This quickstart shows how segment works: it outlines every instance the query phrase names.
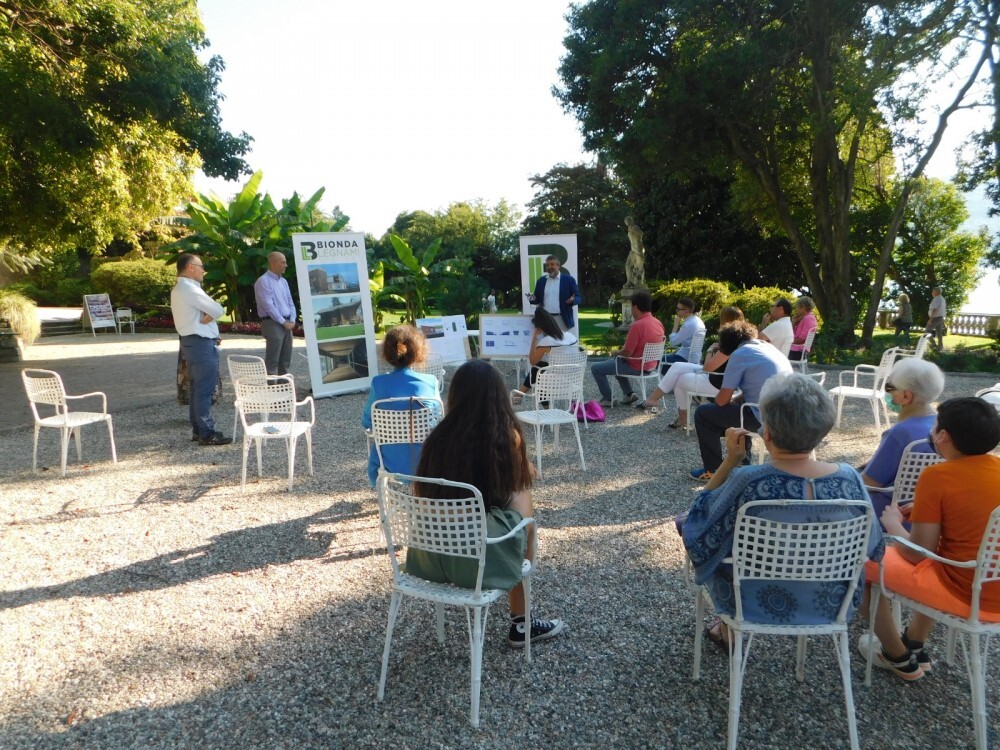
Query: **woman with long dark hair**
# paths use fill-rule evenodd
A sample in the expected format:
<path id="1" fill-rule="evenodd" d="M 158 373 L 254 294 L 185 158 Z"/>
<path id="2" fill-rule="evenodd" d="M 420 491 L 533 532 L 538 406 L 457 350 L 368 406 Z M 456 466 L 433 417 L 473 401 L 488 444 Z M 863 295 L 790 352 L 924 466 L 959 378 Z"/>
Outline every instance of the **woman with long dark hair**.
<path id="1" fill-rule="evenodd" d="M 509 401 L 507 388 L 500 374 L 484 360 L 471 360 L 457 370 L 450 384 L 446 415 L 424 442 L 417 470 L 419 476 L 469 483 L 481 490 L 487 515 L 488 537 L 504 536 L 524 518 L 534 516 L 530 489 L 534 474 L 520 426 Z M 508 591 L 512 622 L 507 642 L 513 647 L 523 647 L 525 632 L 525 600 L 521 577 L 522 560 L 532 556 L 534 527 L 530 527 L 506 542 L 488 545 L 482 584 L 484 588 L 500 588 Z M 407 571 L 426 580 L 473 587 L 479 567 L 471 560 L 410 549 L 407 554 Z M 564 622 L 531 617 L 531 641 L 535 642 L 555 637 L 564 629 Z M 417 492 L 424 497 L 446 497 L 451 488 L 433 484 L 417 484 Z"/>
<path id="2" fill-rule="evenodd" d="M 535 382 L 539 371 L 548 365 L 546 358 L 552 348 L 566 346 L 575 346 L 578 342 L 576 335 L 571 331 L 563 331 L 559 326 L 555 318 L 543 308 L 538 306 L 533 316 L 532 321 L 534 328 L 528 359 L 531 366 L 523 382 L 518 389 L 521 393 L 528 393 Z"/>

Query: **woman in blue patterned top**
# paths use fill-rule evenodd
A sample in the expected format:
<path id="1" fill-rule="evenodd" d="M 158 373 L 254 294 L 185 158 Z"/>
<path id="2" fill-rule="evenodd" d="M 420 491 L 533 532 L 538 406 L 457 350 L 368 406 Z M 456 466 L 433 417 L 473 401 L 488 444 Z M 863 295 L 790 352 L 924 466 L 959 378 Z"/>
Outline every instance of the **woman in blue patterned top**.
<path id="1" fill-rule="evenodd" d="M 707 586 L 716 609 L 729 615 L 736 615 L 731 565 L 722 562 L 732 553 L 734 528 L 738 509 L 745 503 L 757 500 L 837 499 L 868 500 L 864 484 L 854 467 L 814 460 L 811 454 L 835 423 L 836 409 L 828 393 L 812 378 L 799 374 L 778 374 L 763 386 L 759 402 L 763 440 L 772 462 L 757 466 L 740 466 L 746 454 L 744 436 L 750 433 L 739 428 L 729 428 L 726 434 L 727 454 L 723 463 L 694 502 L 683 525 L 681 534 L 695 568 L 695 583 Z M 822 623 L 835 618 L 846 588 L 846 584 L 779 583 L 767 581 L 748 581 L 741 585 L 744 617 L 763 623 Z M 885 547 L 878 521 L 874 521 L 869 544 L 869 559 L 880 560 Z M 727 635 L 720 621 L 709 628 L 709 639 L 725 645 Z M 819 518 L 816 513 L 803 514 L 802 522 L 843 518 L 844 509 L 835 509 L 839 516 Z M 862 587 L 858 586 L 855 603 L 860 599 Z"/>

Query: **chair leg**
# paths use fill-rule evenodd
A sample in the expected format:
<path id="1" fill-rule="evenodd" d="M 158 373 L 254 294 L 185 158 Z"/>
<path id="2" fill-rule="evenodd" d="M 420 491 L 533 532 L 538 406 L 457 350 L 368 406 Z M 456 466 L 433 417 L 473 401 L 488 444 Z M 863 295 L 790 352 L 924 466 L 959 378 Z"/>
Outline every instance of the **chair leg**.
<path id="1" fill-rule="evenodd" d="M 729 629 L 730 651 L 730 700 L 728 720 L 728 750 L 736 750 L 738 737 L 738 731 L 742 691 L 742 685 L 745 669 L 744 645 L 742 632 L 734 629 Z"/>
<path id="2" fill-rule="evenodd" d="M 33 473 L 37 473 L 37 462 L 38 440 L 39 436 L 40 428 L 38 424 L 36 424 L 34 430 L 33 454 L 32 469 Z"/>
<path id="3" fill-rule="evenodd" d="M 379 687 L 377 694 L 377 699 L 381 702 L 384 698 L 385 686 L 386 682 L 389 657 L 393 632 L 401 601 L 401 594 L 398 592 L 393 592 L 390 603 L 385 643 L 383 653 L 382 664 Z"/>
<path id="4" fill-rule="evenodd" d="M 582 471 L 586 471 L 586 465 L 582 445 L 581 438 L 578 427 L 577 423 L 573 422 L 573 426 L 580 454 L 581 468 Z"/>
<path id="5" fill-rule="evenodd" d="M 248 457 L 250 448 L 249 441 L 250 439 L 246 432 L 244 432 L 243 440 L 242 461 L 242 471 L 241 488 L 245 491 Z"/>
<path id="6" fill-rule="evenodd" d="M 443 603 L 437 602 L 439 603 L 435 603 L 435 610 L 436 632 L 438 643 L 443 645 L 445 642 L 445 608 Z"/>
<path id="7" fill-rule="evenodd" d="M 833 634 L 842 679 L 847 716 L 850 745 L 852 750 L 859 750 L 859 741 L 857 728 L 856 715 L 851 682 L 849 646 L 849 637 L 846 631 Z"/>
<path id="8" fill-rule="evenodd" d="M 954 628 L 949 628 L 947 636 L 945 661 L 949 666 L 953 666 L 955 661 L 955 654 L 956 642 L 960 632 Z"/>
<path id="9" fill-rule="evenodd" d="M 525 635 L 525 658 L 528 663 L 532 662 L 531 645 L 531 584 L 530 575 L 523 577 L 521 581 L 524 595 L 525 605 L 525 617 L 527 625 Z"/>
<path id="10" fill-rule="evenodd" d="M 479 712 L 481 681 L 481 673 L 484 631 L 483 622 L 483 608 L 476 606 L 473 616 L 473 623 L 470 642 L 472 675 L 471 682 L 471 700 L 470 719 L 472 726 L 478 728 L 479 724 Z"/>
<path id="11" fill-rule="evenodd" d="M 870 604 L 869 608 L 868 629 L 869 641 L 874 637 L 874 624 L 879 601 L 881 594 L 881 587 L 873 584 L 870 588 Z M 872 668 L 874 649 L 871 649 L 867 655 L 864 683 L 867 687 L 871 685 Z"/>
<path id="12" fill-rule="evenodd" d="M 841 423 L 842 411 L 844 397 L 842 393 L 838 393 L 837 400 L 837 415 L 835 424 L 835 428 L 839 428 Z"/>
<path id="13" fill-rule="evenodd" d="M 807 636 L 802 635 L 797 638 L 796 659 L 796 670 L 795 677 L 798 682 L 804 682 L 805 677 L 804 670 L 808 641 Z"/>
<path id="14" fill-rule="evenodd" d="M 311 428 L 305 432 L 306 443 L 308 456 L 308 465 L 309 475 L 313 477 L 313 458 L 312 451 Z"/>
<path id="15" fill-rule="evenodd" d="M 117 464 L 117 457 L 116 448 L 113 431 L 112 417 L 108 415 L 106 422 L 108 428 L 110 445 L 113 463 L 113 464 Z"/>
<path id="16" fill-rule="evenodd" d="M 290 493 L 293 488 L 294 466 L 297 443 L 297 436 L 294 436 L 288 439 L 288 474 L 289 484 L 288 489 Z"/>
<path id="17" fill-rule="evenodd" d="M 82 427 L 78 426 L 73 429 L 73 434 L 75 438 L 76 447 L 77 455 L 78 462 L 82 462 Z"/>
<path id="18" fill-rule="evenodd" d="M 873 410 L 877 434 L 881 432 L 881 413 L 880 408 L 877 402 L 871 399 L 870 404 Z"/>
<path id="19" fill-rule="evenodd" d="M 704 605 L 704 598 L 700 590 L 695 591 L 695 625 L 694 648 L 692 679 L 696 681 L 700 679 L 700 669 L 703 635 Z"/>
<path id="20" fill-rule="evenodd" d="M 66 476 L 68 449 L 71 431 L 69 428 L 61 428 L 61 476 L 64 477 Z"/>
<path id="21" fill-rule="evenodd" d="M 261 454 L 262 446 L 262 438 L 254 438 L 256 450 L 258 477 L 262 477 L 262 458 Z"/>
<path id="22" fill-rule="evenodd" d="M 540 477 L 542 474 L 541 466 L 542 458 L 542 448 L 541 443 L 543 434 L 541 425 L 536 423 L 535 428 L 536 456 L 536 460 L 538 473 Z"/>
<path id="23" fill-rule="evenodd" d="M 979 634 L 969 633 L 970 645 L 967 665 L 971 688 L 972 703 L 976 750 L 987 750 L 988 745 L 985 691 L 985 673 L 983 667 L 983 656 L 981 648 L 981 638 Z"/>

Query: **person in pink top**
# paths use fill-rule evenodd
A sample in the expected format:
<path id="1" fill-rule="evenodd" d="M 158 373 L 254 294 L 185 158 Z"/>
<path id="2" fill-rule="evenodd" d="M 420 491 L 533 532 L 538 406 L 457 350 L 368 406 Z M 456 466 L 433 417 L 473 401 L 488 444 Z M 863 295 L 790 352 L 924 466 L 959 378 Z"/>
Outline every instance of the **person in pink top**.
<path id="1" fill-rule="evenodd" d="M 814 306 L 813 300 L 807 296 L 801 296 L 796 300 L 792 317 L 794 336 L 788 356 L 789 360 L 794 361 L 802 359 L 805 341 L 810 331 L 818 328 L 818 322 L 813 312 Z"/>
<path id="2" fill-rule="evenodd" d="M 641 375 L 642 357 L 646 343 L 661 343 L 664 339 L 664 328 L 661 322 L 651 314 L 652 298 L 648 292 L 641 291 L 633 294 L 631 298 L 633 319 L 623 348 L 611 353 L 608 360 L 596 363 L 592 367 L 592 374 L 602 396 L 601 402 L 602 406 L 610 406 L 612 398 L 612 387 L 609 381 L 609 377 L 616 374 L 616 358 L 621 356 L 625 360 L 617 363 L 617 372 L 630 375 Z M 618 375 L 617 379 L 624 395 L 624 402 L 628 404 L 636 402 L 639 398 L 632 390 L 631 381 Z M 647 363 L 646 372 L 654 370 L 660 363 Z"/>

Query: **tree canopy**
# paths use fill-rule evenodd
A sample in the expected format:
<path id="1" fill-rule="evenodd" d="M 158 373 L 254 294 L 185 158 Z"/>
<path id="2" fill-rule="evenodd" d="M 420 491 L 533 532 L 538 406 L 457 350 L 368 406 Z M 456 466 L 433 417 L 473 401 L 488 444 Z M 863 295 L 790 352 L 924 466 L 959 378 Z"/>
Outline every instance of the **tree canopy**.
<path id="1" fill-rule="evenodd" d="M 209 175 L 232 179 L 249 170 L 242 157 L 249 151 L 250 136 L 229 134 L 221 127 L 218 84 L 224 65 L 218 56 L 203 64 L 198 55 L 207 45 L 195 0 L 91 0 L 87 2 L 61 2 L 57 0 L 0 0 L 0 101 L 4 102 L 0 126 L 0 262 L 21 267 L 56 248 L 78 246 L 97 251 L 116 237 L 131 237 L 152 218 L 168 212 L 190 194 L 192 171 L 199 166 Z"/>
<path id="2" fill-rule="evenodd" d="M 880 192 L 893 197 L 878 252 L 874 296 L 878 298 L 912 180 L 919 176 L 938 143 L 951 112 L 958 106 L 982 68 L 982 56 L 928 138 L 917 138 L 910 132 L 925 108 L 926 79 L 902 85 L 904 76 L 919 67 L 932 78 L 935 67 L 950 64 L 949 53 L 965 54 L 975 46 L 952 44 L 962 32 L 973 33 L 968 4 L 945 1 L 931 3 L 902 0 L 881 4 L 859 0 L 788 0 L 762 4 L 747 0 L 593 1 L 572 8 L 557 97 L 580 120 L 586 147 L 608 154 L 628 181 L 637 182 L 659 172 L 684 175 L 708 169 L 723 177 L 737 166 L 790 242 L 808 288 L 828 322 L 839 318 L 848 338 L 856 316 L 852 223 L 859 200 L 859 184 L 892 178 L 881 171 L 892 147 L 905 166 L 898 190 Z"/>

